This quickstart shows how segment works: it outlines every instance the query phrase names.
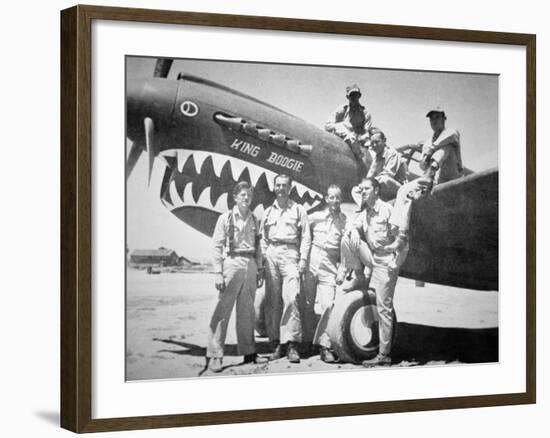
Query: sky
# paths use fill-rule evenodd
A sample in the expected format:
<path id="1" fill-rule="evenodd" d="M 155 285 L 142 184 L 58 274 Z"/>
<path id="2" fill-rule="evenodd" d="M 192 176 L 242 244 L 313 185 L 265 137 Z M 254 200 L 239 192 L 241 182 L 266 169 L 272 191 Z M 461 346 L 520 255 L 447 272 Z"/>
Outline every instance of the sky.
<path id="1" fill-rule="evenodd" d="M 168 77 L 174 79 L 181 72 L 200 76 L 217 82 L 264 101 L 322 128 L 338 106 L 346 103 L 345 91 L 346 85 L 357 84 L 362 90 L 361 102 L 371 112 L 373 124 L 385 131 L 388 145 L 396 147 L 426 139 L 432 134 L 426 114 L 431 107 L 440 106 L 447 112 L 447 126 L 460 130 L 463 164 L 476 172 L 498 166 L 498 76 L 478 74 L 336 67 L 198 60 L 175 60 Z M 204 260 L 210 256 L 210 238 L 202 235 L 186 225 L 169 212 L 160 202 L 159 191 L 164 169 L 157 160 L 150 185 L 147 185 L 147 156 L 143 153 L 127 183 L 127 244 L 130 250 L 166 247 L 193 260 Z M 127 81 L 152 76 L 156 59 L 129 57 L 127 61 Z"/>

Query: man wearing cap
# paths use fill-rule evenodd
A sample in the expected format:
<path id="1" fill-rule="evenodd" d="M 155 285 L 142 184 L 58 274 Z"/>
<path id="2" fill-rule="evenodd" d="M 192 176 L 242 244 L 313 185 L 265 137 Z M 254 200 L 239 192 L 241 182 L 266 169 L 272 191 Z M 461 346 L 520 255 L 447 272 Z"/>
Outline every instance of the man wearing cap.
<path id="1" fill-rule="evenodd" d="M 236 302 L 236 326 L 238 350 L 240 354 L 244 355 L 244 363 L 260 363 L 266 360 L 257 356 L 254 335 L 255 316 L 254 299 L 258 277 L 258 267 L 262 266 L 262 257 L 259 242 L 259 229 L 257 221 L 250 209 L 253 193 L 251 185 L 247 182 L 240 182 L 234 187 L 233 196 L 236 205 L 230 210 L 220 215 L 213 233 L 215 286 L 219 293 L 218 301 L 209 324 L 209 339 L 206 353 L 209 369 L 214 372 L 221 372 L 227 327 L 233 308 Z"/>
<path id="2" fill-rule="evenodd" d="M 358 161 L 363 161 L 368 170 L 371 160 L 370 154 L 361 152 L 361 146 L 365 145 L 369 138 L 368 130 L 370 129 L 372 123 L 370 114 L 366 107 L 360 104 L 361 90 L 355 83 L 354 85 L 346 86 L 346 95 L 348 103 L 338 107 L 334 115 L 325 125 L 325 130 L 338 136 L 346 142 L 352 151 Z"/>
<path id="3" fill-rule="evenodd" d="M 312 235 L 312 243 L 308 268 L 304 277 L 304 293 L 305 309 L 303 321 L 304 336 L 313 337 L 313 345 L 320 345 L 320 357 L 323 362 L 334 363 L 336 359 L 331 348 L 331 341 L 327 332 L 328 322 L 336 294 L 336 278 L 340 263 L 340 249 L 341 241 L 346 225 L 346 215 L 341 211 L 340 207 L 342 200 L 342 191 L 338 185 L 329 185 L 325 199 L 328 208 L 312 213 L 309 217 L 310 227 Z M 314 323 L 315 319 L 315 306 L 317 302 L 320 318 L 315 328 Z"/>
<path id="4" fill-rule="evenodd" d="M 445 112 L 441 107 L 437 107 L 430 110 L 426 115 L 429 119 L 433 135 L 424 142 L 422 148 L 422 158 L 420 163 L 421 167 L 429 178 L 433 179 L 433 184 L 438 184 L 458 178 L 463 175 L 463 169 L 461 156 L 460 135 L 456 129 L 445 127 L 446 117 Z"/>
<path id="5" fill-rule="evenodd" d="M 429 118 L 433 135 L 422 144 L 422 155 L 419 167 L 425 172 L 423 176 L 404 185 L 398 192 L 394 206 L 393 223 L 406 233 L 409 229 L 412 202 L 431 192 L 433 186 L 442 183 L 461 177 L 463 173 L 463 169 L 461 156 L 460 135 L 456 129 L 445 127 L 446 118 L 445 111 L 440 107 L 434 107 L 425 116 Z"/>
<path id="6" fill-rule="evenodd" d="M 272 359 L 276 360 L 287 355 L 290 363 L 300 363 L 300 357 L 298 351 L 298 344 L 302 342 L 302 328 L 299 307 L 300 277 L 305 273 L 311 242 L 309 223 L 304 207 L 289 199 L 292 183 L 290 176 L 281 173 L 274 178 L 274 189 L 276 198 L 273 204 L 265 210 L 260 227 L 262 234 L 262 249 L 265 259 L 265 318 L 267 334 L 274 348 Z"/>
<path id="7" fill-rule="evenodd" d="M 366 177 L 369 178 L 374 178 L 380 183 L 380 191 L 379 196 L 382 200 L 387 201 L 395 199 L 398 191 L 407 181 L 408 173 L 408 168 L 400 153 L 386 144 L 386 137 L 383 131 L 377 128 L 372 128 L 369 130 L 370 140 L 370 150 L 374 153 L 374 158 Z"/>

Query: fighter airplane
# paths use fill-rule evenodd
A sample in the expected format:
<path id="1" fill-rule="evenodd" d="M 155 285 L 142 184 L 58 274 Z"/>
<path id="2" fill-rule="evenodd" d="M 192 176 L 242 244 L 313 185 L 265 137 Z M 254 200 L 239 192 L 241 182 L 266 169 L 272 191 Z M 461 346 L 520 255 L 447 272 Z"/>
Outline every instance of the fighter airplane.
<path id="1" fill-rule="evenodd" d="M 280 173 L 288 173 L 294 180 L 291 197 L 305 206 L 309 213 L 323 206 L 323 196 L 329 184 L 338 184 L 343 190 L 345 202 L 352 202 L 350 193 L 363 170 L 344 141 L 318 127 L 260 100 L 204 78 L 180 73 L 175 80 L 167 78 L 173 60 L 158 59 L 153 77 L 128 82 L 126 92 L 126 133 L 132 144 L 127 161 L 127 179 L 143 151 L 147 152 L 149 163 L 149 179 L 154 165 L 164 165 L 165 169 L 159 194 L 161 203 L 181 220 L 203 234 L 211 236 L 218 216 L 232 206 L 230 192 L 239 180 L 249 180 L 255 187 L 253 209 L 258 218 L 273 199 L 273 178 Z M 410 253 L 399 275 L 421 281 L 480 290 L 498 290 L 498 168 L 476 173 L 436 186 L 432 194 L 415 203 L 412 213 Z M 400 148 L 412 165 L 418 152 L 413 145 Z M 356 355 L 349 360 L 358 360 Z"/>

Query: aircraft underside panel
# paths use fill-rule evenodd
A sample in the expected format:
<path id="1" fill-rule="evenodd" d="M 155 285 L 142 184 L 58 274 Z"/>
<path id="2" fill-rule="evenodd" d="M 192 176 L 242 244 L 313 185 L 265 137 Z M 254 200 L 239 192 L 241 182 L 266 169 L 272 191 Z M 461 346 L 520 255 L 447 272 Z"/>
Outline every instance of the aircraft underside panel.
<path id="1" fill-rule="evenodd" d="M 411 242 L 410 249 L 406 262 L 402 267 L 400 275 L 422 281 L 459 287 L 483 290 L 498 290 L 498 239 L 499 235 L 498 206 L 498 169 L 475 174 L 437 186 L 432 195 L 416 202 L 411 213 Z"/>

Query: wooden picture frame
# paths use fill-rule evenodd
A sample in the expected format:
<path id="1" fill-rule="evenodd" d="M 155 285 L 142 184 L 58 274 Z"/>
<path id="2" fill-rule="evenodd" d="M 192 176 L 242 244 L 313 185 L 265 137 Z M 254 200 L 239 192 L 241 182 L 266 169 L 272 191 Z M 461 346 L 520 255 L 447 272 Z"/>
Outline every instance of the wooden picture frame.
<path id="1" fill-rule="evenodd" d="M 76 6 L 61 12 L 61 326 L 61 426 L 75 432 L 89 432 L 155 428 L 343 416 L 536 403 L 536 292 L 535 283 L 536 248 L 535 240 L 536 218 L 536 156 L 535 150 L 536 128 L 536 79 L 535 75 L 536 35 L 494 32 L 281 18 L 86 6 Z M 114 418 L 92 418 L 92 182 L 92 47 L 92 24 L 94 20 L 185 25 L 349 35 L 374 37 L 399 38 L 522 46 L 526 48 L 526 163 L 526 283 L 525 288 L 526 316 L 526 347 L 525 392 L 500 394 L 310 406 Z"/>

